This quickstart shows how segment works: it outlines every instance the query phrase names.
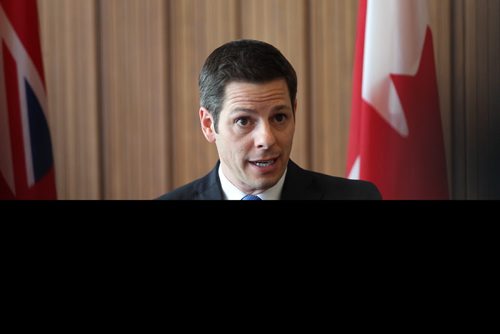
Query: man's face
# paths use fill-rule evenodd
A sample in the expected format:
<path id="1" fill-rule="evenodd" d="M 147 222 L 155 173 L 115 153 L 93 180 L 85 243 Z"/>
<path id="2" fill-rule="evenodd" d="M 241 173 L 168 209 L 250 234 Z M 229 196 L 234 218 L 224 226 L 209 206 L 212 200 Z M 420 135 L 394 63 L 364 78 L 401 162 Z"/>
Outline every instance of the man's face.
<path id="1" fill-rule="evenodd" d="M 239 82 L 232 82 L 226 86 L 224 103 L 220 115 L 218 127 L 218 133 L 215 133 L 212 116 L 205 108 L 200 108 L 200 118 L 204 134 L 208 141 L 216 144 L 223 172 L 230 181 L 243 192 L 250 194 L 255 194 L 263 192 L 276 184 L 282 176 L 287 166 L 292 146 L 295 124 L 294 116 L 287 85 L 285 79 L 279 79 L 268 83 L 258 84 Z"/>

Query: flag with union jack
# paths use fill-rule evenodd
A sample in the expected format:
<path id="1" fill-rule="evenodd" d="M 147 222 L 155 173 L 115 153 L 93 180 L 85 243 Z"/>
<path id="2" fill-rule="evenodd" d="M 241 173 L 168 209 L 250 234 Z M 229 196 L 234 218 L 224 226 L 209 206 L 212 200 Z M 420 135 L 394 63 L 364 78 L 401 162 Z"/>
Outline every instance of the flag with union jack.
<path id="1" fill-rule="evenodd" d="M 0 0 L 0 199 L 57 199 L 53 154 L 49 128 L 46 118 L 47 106 L 47 98 L 40 42 L 37 0 Z"/>

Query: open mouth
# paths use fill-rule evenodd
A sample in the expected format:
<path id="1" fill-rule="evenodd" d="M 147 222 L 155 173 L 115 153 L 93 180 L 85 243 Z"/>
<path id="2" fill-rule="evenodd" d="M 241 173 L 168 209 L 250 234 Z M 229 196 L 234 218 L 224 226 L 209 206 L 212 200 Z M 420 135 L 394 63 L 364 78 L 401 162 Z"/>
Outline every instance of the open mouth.
<path id="1" fill-rule="evenodd" d="M 250 163 L 258 167 L 263 168 L 268 167 L 276 163 L 276 159 L 271 159 L 273 160 L 265 160 L 251 161 Z"/>

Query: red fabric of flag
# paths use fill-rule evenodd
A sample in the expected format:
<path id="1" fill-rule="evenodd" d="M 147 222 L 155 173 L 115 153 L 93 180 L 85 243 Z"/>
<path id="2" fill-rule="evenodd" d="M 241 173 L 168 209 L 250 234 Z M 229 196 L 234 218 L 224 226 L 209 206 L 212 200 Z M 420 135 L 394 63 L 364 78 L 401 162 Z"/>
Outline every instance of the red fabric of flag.
<path id="1" fill-rule="evenodd" d="M 37 0 L 0 0 L 0 199 L 57 199 L 52 146 L 49 129 L 46 118 L 47 104 L 47 99 L 40 42 Z"/>
<path id="2" fill-rule="evenodd" d="M 446 162 L 434 57 L 432 34 L 429 24 L 427 4 L 426 0 L 360 0 L 353 88 L 353 97 L 347 165 L 348 178 L 369 180 L 375 183 L 380 190 L 384 199 L 449 199 Z"/>

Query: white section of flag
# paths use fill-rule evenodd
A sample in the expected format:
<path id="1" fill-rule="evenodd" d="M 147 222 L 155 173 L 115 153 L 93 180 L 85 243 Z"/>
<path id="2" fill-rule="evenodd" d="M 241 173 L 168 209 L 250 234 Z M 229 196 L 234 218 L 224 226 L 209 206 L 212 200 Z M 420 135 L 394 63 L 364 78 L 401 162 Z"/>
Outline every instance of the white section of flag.
<path id="1" fill-rule="evenodd" d="M 362 96 L 365 101 L 374 107 L 387 122 L 402 136 L 407 137 L 410 131 L 398 96 L 390 76 L 391 74 L 406 75 L 415 75 L 419 65 L 427 28 L 429 21 L 426 1 L 418 0 L 368 0 L 367 8 Z"/>
<path id="2" fill-rule="evenodd" d="M 12 54 L 17 64 L 18 82 L 18 87 L 20 102 L 20 108 L 23 131 L 23 141 L 26 164 L 27 181 L 29 186 L 34 185 L 35 181 L 32 157 L 31 139 L 29 125 L 29 121 L 27 99 L 25 80 L 28 81 L 43 110 L 47 110 L 47 100 L 43 82 L 32 60 L 11 24 L 1 5 L 0 6 L 0 40 L 4 42 L 6 46 Z M 10 166 L 12 152 L 3 146 L 8 144 L 10 147 L 10 140 L 0 147 L 0 151 L 10 155 L 4 159 L 0 160 L 0 170 L 4 175 L 9 186 L 14 193 L 14 184 L 12 166 Z M 0 115 L 0 120 L 8 120 L 7 107 L 6 102 L 0 105 Z M 5 86 L 4 91 L 0 94 L 5 95 Z M 3 71 L 3 58 L 2 60 L 2 73 Z M 5 82 L 5 78 L 1 78 Z M 8 128 L 8 121 L 6 125 Z"/>

